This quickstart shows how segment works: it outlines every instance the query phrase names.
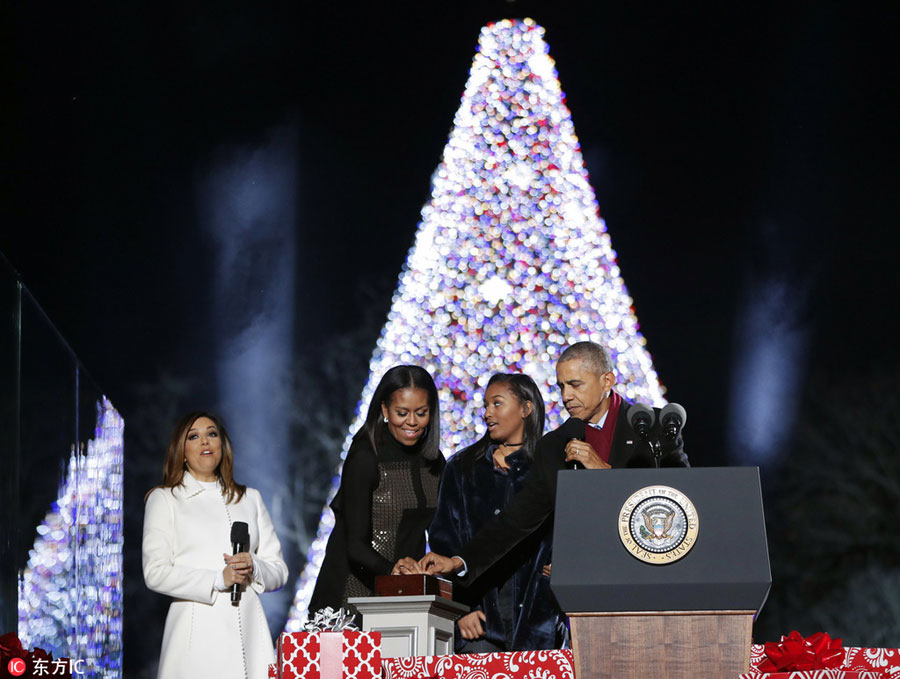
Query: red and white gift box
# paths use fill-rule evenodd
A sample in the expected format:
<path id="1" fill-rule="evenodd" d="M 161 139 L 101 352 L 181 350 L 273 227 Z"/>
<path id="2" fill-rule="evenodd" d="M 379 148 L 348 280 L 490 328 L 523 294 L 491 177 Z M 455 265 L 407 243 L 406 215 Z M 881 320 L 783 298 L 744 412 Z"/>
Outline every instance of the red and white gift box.
<path id="1" fill-rule="evenodd" d="M 739 679 L 900 679 L 900 649 L 849 647 L 845 648 L 845 655 L 841 668 L 771 673 L 760 672 L 757 668 L 766 658 L 765 645 L 756 644 L 751 647 L 751 672 L 740 675 Z"/>
<path id="2" fill-rule="evenodd" d="M 823 669 L 819 670 L 813 670 L 767 673 L 751 672 L 740 675 L 740 679 L 884 679 L 885 675 L 883 673 L 875 671 L 850 671 L 839 669 Z"/>
<path id="3" fill-rule="evenodd" d="M 303 632 L 283 633 L 279 639 L 278 650 L 277 679 L 380 679 L 382 672 L 381 645 L 381 633 L 345 630 L 340 632 Z"/>
<path id="4" fill-rule="evenodd" d="M 487 678 L 520 679 L 575 679 L 572 651 L 568 650 L 542 650 L 538 651 L 494 653 L 479 653 L 460 655 L 424 656 L 397 658 L 388 658 L 383 661 L 385 679 L 483 679 Z"/>

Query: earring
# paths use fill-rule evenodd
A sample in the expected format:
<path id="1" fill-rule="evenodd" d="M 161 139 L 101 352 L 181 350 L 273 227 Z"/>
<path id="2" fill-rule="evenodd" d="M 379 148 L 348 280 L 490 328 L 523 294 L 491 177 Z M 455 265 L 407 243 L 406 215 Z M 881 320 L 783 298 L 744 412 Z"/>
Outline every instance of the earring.
<path id="1" fill-rule="evenodd" d="M 386 417 L 383 417 L 383 421 L 384 423 L 388 423 L 388 417 L 384 416 Z"/>

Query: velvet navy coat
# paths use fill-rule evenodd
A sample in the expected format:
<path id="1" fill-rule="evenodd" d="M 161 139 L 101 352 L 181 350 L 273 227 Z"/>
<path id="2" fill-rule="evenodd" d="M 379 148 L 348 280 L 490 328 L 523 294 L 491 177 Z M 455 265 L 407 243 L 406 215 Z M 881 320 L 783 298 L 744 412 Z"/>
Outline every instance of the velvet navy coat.
<path id="1" fill-rule="evenodd" d="M 565 619 L 550 589 L 550 578 L 542 574 L 542 567 L 551 563 L 552 524 L 547 520 L 540 528 L 520 543 L 471 587 L 455 587 L 454 598 L 485 614 L 485 639 L 508 651 L 537 650 L 559 648 L 563 640 L 557 631 L 565 628 Z M 491 459 L 491 450 L 482 441 L 451 457 L 444 472 L 436 511 L 429 533 L 430 547 L 440 554 L 457 555 L 484 523 L 501 511 L 522 487 L 531 463 L 520 450 L 506 457 L 510 469 L 506 472 L 496 470 Z M 455 638 L 456 653 L 465 653 L 470 642 L 463 639 L 457 626 Z"/>
<path id="2" fill-rule="evenodd" d="M 446 555 L 462 557 L 467 569 L 463 583 L 467 585 L 476 580 L 518 543 L 526 538 L 552 516 L 555 509 L 557 475 L 560 470 L 568 468 L 564 449 L 567 442 L 564 426 L 543 436 L 535 450 L 533 468 L 521 492 L 516 495 L 507 508 L 489 521 L 461 550 Z M 652 467 L 655 463 L 628 424 L 628 412 L 633 404 L 623 399 L 617 419 L 610 452 L 609 463 L 613 468 Z M 663 441 L 661 467 L 690 467 L 679 435 L 675 441 Z M 658 437 L 661 433 L 657 416 L 652 434 Z M 602 473 L 602 470 L 582 470 L 586 473 Z"/>

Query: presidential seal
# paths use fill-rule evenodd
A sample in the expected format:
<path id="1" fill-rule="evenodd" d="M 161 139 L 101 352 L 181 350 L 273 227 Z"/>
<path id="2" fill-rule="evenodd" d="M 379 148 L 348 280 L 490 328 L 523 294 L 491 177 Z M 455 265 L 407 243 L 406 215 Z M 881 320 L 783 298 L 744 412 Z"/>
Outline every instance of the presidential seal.
<path id="1" fill-rule="evenodd" d="M 675 562 L 685 556 L 692 548 L 696 542 L 699 526 L 696 510 L 689 498 L 676 489 L 666 486 L 650 486 L 638 490 L 627 499 L 620 512 L 618 523 L 620 538 L 625 548 L 636 558 L 647 563 L 663 565 Z"/>

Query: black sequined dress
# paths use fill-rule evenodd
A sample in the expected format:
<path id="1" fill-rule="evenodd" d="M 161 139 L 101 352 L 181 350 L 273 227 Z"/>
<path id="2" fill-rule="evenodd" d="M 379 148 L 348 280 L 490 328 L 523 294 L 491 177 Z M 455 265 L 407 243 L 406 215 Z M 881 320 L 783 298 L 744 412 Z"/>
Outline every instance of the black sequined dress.
<path id="1" fill-rule="evenodd" d="M 335 514 L 335 523 L 309 607 L 310 612 L 329 606 L 335 608 L 346 605 L 347 597 L 372 596 L 375 576 L 389 574 L 397 559 L 408 556 L 418 559 L 425 554 L 426 531 L 433 517 L 437 502 L 440 476 L 444 466 L 443 456 L 432 462 L 423 459 L 419 452 L 419 446 L 406 447 L 387 434 L 379 443 L 377 455 L 363 432 L 354 438 L 343 467 L 340 488 L 331 506 Z"/>

